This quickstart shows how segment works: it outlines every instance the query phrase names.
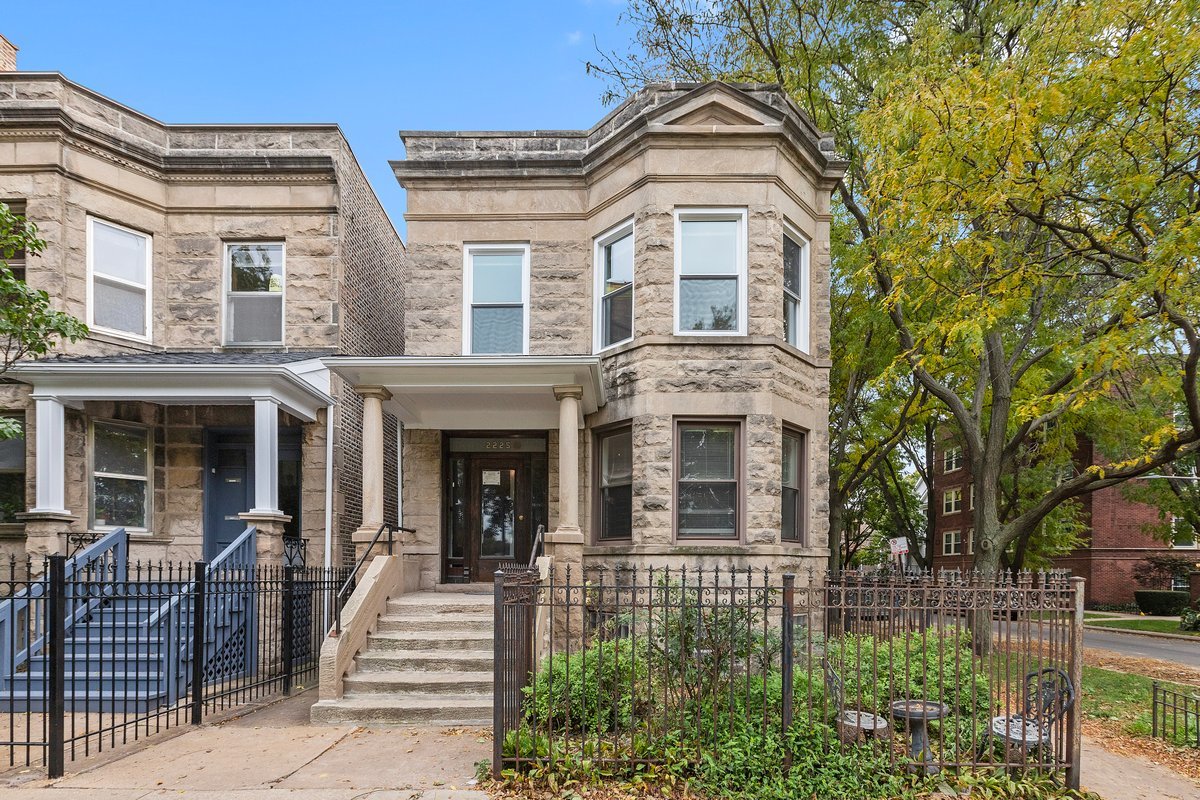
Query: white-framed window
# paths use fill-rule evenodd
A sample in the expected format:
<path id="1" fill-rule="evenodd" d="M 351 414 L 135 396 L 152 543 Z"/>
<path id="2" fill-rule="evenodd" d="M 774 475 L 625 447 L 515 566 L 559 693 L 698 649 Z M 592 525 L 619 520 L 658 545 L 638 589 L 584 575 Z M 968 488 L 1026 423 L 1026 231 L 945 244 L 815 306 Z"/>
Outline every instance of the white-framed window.
<path id="1" fill-rule="evenodd" d="M 975 488 L 973 482 L 969 487 L 968 493 L 969 495 L 969 509 L 974 511 L 975 503 Z"/>
<path id="2" fill-rule="evenodd" d="M 806 353 L 810 348 L 809 273 L 810 241 L 789 224 L 785 224 L 783 240 L 784 271 L 783 290 L 783 306 L 785 341 Z"/>
<path id="3" fill-rule="evenodd" d="M 943 457 L 944 461 L 944 473 L 950 473 L 961 469 L 963 465 L 963 451 L 961 446 L 950 446 L 945 449 Z"/>
<path id="4" fill-rule="evenodd" d="M 1171 582 L 1171 590 L 1179 592 L 1190 592 L 1190 577 L 1187 575 L 1173 575 Z"/>
<path id="5" fill-rule="evenodd" d="M 94 217 L 88 217 L 86 238 L 88 282 L 87 323 L 91 329 L 145 341 L 150 341 L 152 265 L 152 239 L 149 235 Z"/>
<path id="6" fill-rule="evenodd" d="M 633 337 L 634 297 L 634 227 L 631 219 L 602 234 L 595 241 L 595 295 L 597 299 L 595 312 L 596 352 L 627 341 Z"/>
<path id="7" fill-rule="evenodd" d="M 284 343 L 285 275 L 285 243 L 277 241 L 257 242 L 226 242 L 225 247 L 224 292 L 224 344 L 229 345 L 278 345 Z"/>
<path id="8" fill-rule="evenodd" d="M 957 513 L 962 511 L 963 493 L 961 488 L 949 489 L 943 492 L 943 514 L 950 514 Z"/>
<path id="9" fill-rule="evenodd" d="M 1172 521 L 1172 547 L 1187 549 L 1197 547 L 1197 543 L 1194 529 L 1187 519 L 1180 517 L 1175 517 Z"/>
<path id="10" fill-rule="evenodd" d="M 745 335 L 747 328 L 747 217 L 745 209 L 677 209 L 675 213 L 675 333 L 691 335 Z"/>
<path id="11" fill-rule="evenodd" d="M 961 555 L 963 552 L 963 532 L 960 530 L 949 530 L 943 532 L 942 543 L 942 555 L 948 556 L 955 555 Z"/>
<path id="12" fill-rule="evenodd" d="M 92 528 L 100 530 L 122 527 L 131 530 L 149 530 L 152 492 L 151 479 L 153 464 L 151 438 L 151 429 L 126 423 L 94 421 L 91 428 L 92 500 Z"/>
<path id="13" fill-rule="evenodd" d="M 15 278 L 22 281 L 26 280 L 26 268 L 27 254 L 24 248 L 17 248 L 12 251 L 11 255 L 6 256 L 4 252 L 0 250 L 0 257 L 7 266 Z M 11 214 L 18 217 L 20 221 L 27 223 L 26 208 L 24 201 L 13 200 L 9 201 L 2 201 L 4 205 L 7 205 Z"/>
<path id="14" fill-rule="evenodd" d="M 463 354 L 524 354 L 528 352 L 529 330 L 529 269 L 530 249 L 528 244 L 467 244 L 464 248 L 464 289 Z"/>
<path id="15" fill-rule="evenodd" d="M 973 528 L 967 528 L 964 533 L 964 544 L 967 554 L 972 555 L 974 554 L 974 541 Z"/>
<path id="16" fill-rule="evenodd" d="M 741 479 L 741 427 L 739 422 L 723 421 L 690 420 L 677 422 L 675 442 L 676 506 L 676 533 L 678 539 L 703 538 L 737 539 L 740 531 Z"/>

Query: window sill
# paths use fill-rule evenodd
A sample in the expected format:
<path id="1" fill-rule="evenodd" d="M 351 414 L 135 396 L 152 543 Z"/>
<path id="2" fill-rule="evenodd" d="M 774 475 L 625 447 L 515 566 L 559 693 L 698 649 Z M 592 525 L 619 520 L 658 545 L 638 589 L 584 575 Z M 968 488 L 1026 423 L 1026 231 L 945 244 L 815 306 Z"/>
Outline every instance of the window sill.
<path id="1" fill-rule="evenodd" d="M 104 329 L 90 328 L 88 338 L 90 340 L 132 348 L 147 352 L 156 352 L 164 349 L 160 346 L 154 345 L 148 338 L 108 331 Z"/>

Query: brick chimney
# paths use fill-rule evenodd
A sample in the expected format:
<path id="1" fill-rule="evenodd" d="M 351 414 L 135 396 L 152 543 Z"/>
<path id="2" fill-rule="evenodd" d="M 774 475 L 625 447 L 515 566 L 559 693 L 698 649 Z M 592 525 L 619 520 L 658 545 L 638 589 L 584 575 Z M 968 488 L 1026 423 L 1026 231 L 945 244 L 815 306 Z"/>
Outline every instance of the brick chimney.
<path id="1" fill-rule="evenodd" d="M 17 71 L 17 54 L 18 48 L 10 42 L 0 33 L 0 72 L 13 72 Z"/>

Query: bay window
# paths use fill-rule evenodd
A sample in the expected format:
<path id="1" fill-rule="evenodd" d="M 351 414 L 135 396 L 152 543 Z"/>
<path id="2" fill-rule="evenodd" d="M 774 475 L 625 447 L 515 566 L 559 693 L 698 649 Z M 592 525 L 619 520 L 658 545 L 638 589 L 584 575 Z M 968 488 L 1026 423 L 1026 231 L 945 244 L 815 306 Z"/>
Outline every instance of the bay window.
<path id="1" fill-rule="evenodd" d="M 806 439 L 803 433 L 785 429 L 783 436 L 781 493 L 782 509 L 781 537 L 783 541 L 800 543 L 804 542 L 806 517 L 805 510 L 805 479 Z"/>
<path id="2" fill-rule="evenodd" d="M 630 539 L 632 529 L 632 430 L 630 426 L 617 430 L 603 433 L 598 436 L 599 513 L 597 538 L 601 540 Z"/>
<path id="3" fill-rule="evenodd" d="M 89 278 L 88 324 L 94 329 L 145 340 L 150 340 L 151 237 L 121 226 L 94 218 L 87 218 L 87 266 Z"/>
<path id="4" fill-rule="evenodd" d="M 632 223 L 626 223 L 599 238 L 596 245 L 597 298 L 598 302 L 596 317 L 597 331 L 597 349 L 603 349 L 631 339 L 633 334 L 633 322 L 634 240 Z"/>
<path id="5" fill-rule="evenodd" d="M 736 423 L 724 422 L 689 421 L 676 423 L 676 486 L 677 508 L 676 526 L 678 538 L 715 538 L 734 539 L 739 536 L 740 494 L 740 426 Z"/>
<path id="6" fill-rule="evenodd" d="M 95 422 L 92 427 L 92 524 L 94 528 L 104 529 L 121 527 L 144 530 L 149 528 L 151 490 L 150 479 L 152 464 L 149 428 L 117 423 Z"/>
<path id="7" fill-rule="evenodd" d="M 464 310 L 464 354 L 525 354 L 528 349 L 529 246 L 525 245 L 467 245 L 465 249 Z"/>
<path id="8" fill-rule="evenodd" d="M 225 343 L 231 345 L 278 345 L 284 342 L 285 247 L 282 242 L 252 242 L 226 244 Z"/>
<path id="9" fill-rule="evenodd" d="M 746 211 L 737 209 L 698 209 L 676 211 L 675 260 L 676 334 L 742 334 L 746 333 L 747 295 Z"/>
<path id="10" fill-rule="evenodd" d="M 785 341 L 805 352 L 809 352 L 809 308 L 808 304 L 809 258 L 808 241 L 790 227 L 785 227 L 783 242 L 784 268 L 784 279 L 783 304 Z"/>

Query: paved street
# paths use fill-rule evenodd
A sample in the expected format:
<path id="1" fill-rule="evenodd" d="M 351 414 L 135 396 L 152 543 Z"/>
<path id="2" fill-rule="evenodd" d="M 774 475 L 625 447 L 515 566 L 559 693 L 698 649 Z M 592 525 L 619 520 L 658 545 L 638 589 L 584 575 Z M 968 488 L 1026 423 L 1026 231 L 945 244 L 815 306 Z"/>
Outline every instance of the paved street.
<path id="1" fill-rule="evenodd" d="M 1200 669 L 1200 636 L 1194 641 L 1163 638 L 1117 632 L 1084 630 L 1084 647 L 1106 650 L 1130 657 L 1151 658 L 1185 665 Z"/>

